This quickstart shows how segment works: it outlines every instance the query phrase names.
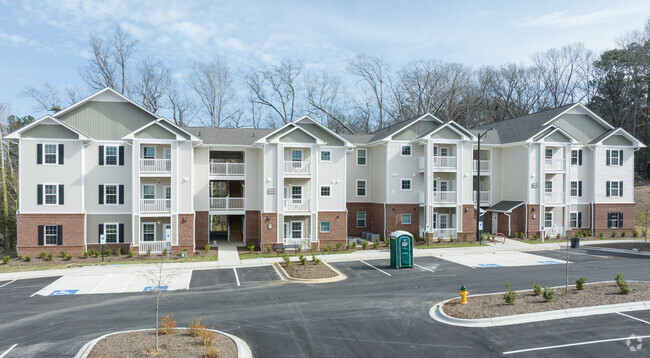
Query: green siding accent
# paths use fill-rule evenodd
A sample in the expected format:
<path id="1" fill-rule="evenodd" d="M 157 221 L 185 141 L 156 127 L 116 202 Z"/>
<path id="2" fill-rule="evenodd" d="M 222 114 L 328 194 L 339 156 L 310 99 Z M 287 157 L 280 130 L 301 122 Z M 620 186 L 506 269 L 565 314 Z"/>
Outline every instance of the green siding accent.
<path id="1" fill-rule="evenodd" d="M 315 143 L 316 141 L 315 139 L 308 134 L 298 129 L 295 130 L 285 135 L 280 138 L 280 142 L 284 142 L 305 143 Z"/>
<path id="2" fill-rule="evenodd" d="M 297 125 L 304 129 L 313 135 L 317 137 L 325 142 L 330 146 L 343 146 L 344 142 L 337 138 L 333 135 L 327 131 L 315 124 L 307 123 L 297 123 Z"/>
<path id="3" fill-rule="evenodd" d="M 102 140 L 119 140 L 126 135 L 157 119 L 129 102 L 110 102 L 90 101 L 72 110 L 61 115 L 58 119 L 73 127 L 83 133 L 95 139 Z"/>
<path id="4" fill-rule="evenodd" d="M 436 132 L 431 135 L 431 138 L 436 139 L 461 139 L 461 136 L 457 133 L 455 132 L 451 129 L 447 127 L 444 128 Z"/>
<path id="5" fill-rule="evenodd" d="M 176 136 L 172 133 L 165 129 L 155 124 L 142 130 L 135 134 L 135 138 L 152 139 L 170 139 L 175 140 Z"/>
<path id="6" fill-rule="evenodd" d="M 556 131 L 549 136 L 545 138 L 544 142 L 561 142 L 566 143 L 570 142 L 570 139 L 565 136 L 565 135 L 561 133 Z"/>
<path id="7" fill-rule="evenodd" d="M 631 146 L 634 144 L 629 140 L 621 135 L 612 135 L 604 140 L 603 143 L 604 145 L 623 146 Z"/>
<path id="8" fill-rule="evenodd" d="M 187 134 L 177 129 L 168 123 L 163 121 L 159 121 L 158 124 L 159 124 L 170 131 L 180 136 L 185 139 L 190 139 L 190 136 Z"/>
<path id="9" fill-rule="evenodd" d="M 271 141 L 281 136 L 289 131 L 293 129 L 293 127 L 289 126 L 287 126 L 273 135 L 267 138 L 267 141 Z"/>
<path id="10" fill-rule="evenodd" d="M 412 140 L 429 131 L 439 126 L 439 124 L 433 121 L 427 121 L 421 120 L 411 125 L 392 136 L 392 140 Z"/>
<path id="11" fill-rule="evenodd" d="M 67 128 L 58 124 L 54 125 L 39 124 L 22 133 L 22 137 L 31 138 L 46 138 L 69 139 L 78 139 L 78 135 Z"/>
<path id="12" fill-rule="evenodd" d="M 551 123 L 554 124 L 561 128 L 582 143 L 586 144 L 603 133 L 608 130 L 608 129 L 587 115 L 579 114 L 564 114 Z"/>

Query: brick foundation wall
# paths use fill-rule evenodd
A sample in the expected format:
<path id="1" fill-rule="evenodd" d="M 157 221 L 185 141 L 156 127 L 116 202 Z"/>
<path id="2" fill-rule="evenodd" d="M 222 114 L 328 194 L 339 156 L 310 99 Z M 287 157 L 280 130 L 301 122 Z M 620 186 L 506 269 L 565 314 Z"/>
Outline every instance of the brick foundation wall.
<path id="1" fill-rule="evenodd" d="M 541 219 L 540 204 L 528 204 L 528 212 L 526 218 L 528 220 L 527 233 L 527 238 L 532 239 L 535 233 L 541 238 L 541 232 L 539 231 L 540 217 Z M 533 219 L 533 215 L 537 216 Z"/>
<path id="2" fill-rule="evenodd" d="M 245 211 L 245 241 L 247 245 L 252 244 L 256 245 L 256 249 L 260 249 L 260 243 L 261 239 L 260 232 L 260 211 Z"/>
<path id="3" fill-rule="evenodd" d="M 347 240 L 346 224 L 348 219 L 345 211 L 337 211 L 333 212 L 319 211 L 318 216 L 317 231 L 321 249 L 325 248 L 329 243 L 334 247 L 337 242 L 341 242 L 345 244 Z M 320 231 L 320 221 L 330 221 L 330 232 L 326 233 Z"/>
<path id="4" fill-rule="evenodd" d="M 476 240 L 476 210 L 474 205 L 463 205 L 461 210 L 462 220 L 462 231 L 459 231 L 457 236 L 459 240 L 462 240 L 465 234 L 467 241 Z"/>
<path id="5" fill-rule="evenodd" d="M 351 237 L 360 237 L 362 231 L 370 231 L 370 227 L 368 219 L 369 217 L 369 203 L 353 203 L 349 202 L 346 205 L 348 212 L 347 221 L 348 219 L 347 231 L 347 235 Z M 366 211 L 366 227 L 358 228 L 356 224 L 357 212 L 360 211 Z"/>
<path id="6" fill-rule="evenodd" d="M 33 256 L 39 254 L 42 250 L 57 256 L 62 249 L 74 255 L 78 255 L 83 253 L 85 249 L 84 242 L 85 234 L 84 230 L 85 214 L 17 214 L 17 253 L 24 256 L 28 254 Z M 62 232 L 63 236 L 62 245 L 38 245 L 38 225 L 63 225 Z"/>
<path id="7" fill-rule="evenodd" d="M 262 213 L 262 236 L 261 234 L 262 241 L 261 245 L 273 244 L 277 243 L 277 236 L 279 228 L 278 227 L 277 213 Z M 268 227 L 269 223 L 272 225 L 270 229 Z"/>
<path id="8" fill-rule="evenodd" d="M 413 234 L 416 238 L 419 234 L 419 212 L 420 208 L 418 204 L 386 204 L 386 236 L 395 231 L 403 230 Z M 411 224 L 401 224 L 401 214 L 411 214 Z"/>
<path id="9" fill-rule="evenodd" d="M 195 241 L 196 249 L 203 249 L 209 240 L 209 211 L 196 211 L 195 214 Z"/>
<path id="10" fill-rule="evenodd" d="M 614 230 L 620 238 L 621 232 L 626 231 L 627 236 L 630 236 L 635 226 L 635 204 L 594 204 L 594 212 L 595 216 L 594 221 L 594 235 L 599 235 L 602 231 L 605 237 L 609 237 Z M 614 229 L 612 228 L 608 228 L 607 215 L 610 212 L 619 212 L 623 213 L 623 227 Z"/>
<path id="11" fill-rule="evenodd" d="M 178 246 L 172 246 L 172 254 L 178 254 L 182 249 L 186 249 L 191 253 L 194 249 L 194 236 L 195 232 L 194 223 L 195 213 L 189 214 L 178 214 Z"/>
<path id="12" fill-rule="evenodd" d="M 384 205 L 380 203 L 368 203 L 368 210 L 367 229 L 372 232 L 380 234 L 381 239 L 384 240 Z M 386 232 L 386 236 L 390 234 L 390 232 Z"/>

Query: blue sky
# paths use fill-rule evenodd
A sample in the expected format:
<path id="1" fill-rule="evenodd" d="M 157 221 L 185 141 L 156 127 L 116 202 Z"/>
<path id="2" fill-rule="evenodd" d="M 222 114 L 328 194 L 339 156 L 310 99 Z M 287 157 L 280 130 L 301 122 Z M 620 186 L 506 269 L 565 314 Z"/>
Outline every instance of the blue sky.
<path id="1" fill-rule="evenodd" d="M 529 63 L 531 53 L 578 42 L 597 52 L 614 47 L 621 35 L 642 27 L 650 12 L 650 2 L 646 0 L 588 1 L 251 1 L 174 1 L 56 0 L 20 1 L 0 0 L 0 102 L 9 104 L 12 112 L 21 115 L 33 113 L 34 103 L 19 94 L 28 86 L 38 86 L 46 82 L 59 87 L 71 86 L 85 88 L 77 70 L 89 56 L 88 36 L 90 32 L 108 35 L 119 24 L 140 41 L 136 57 L 154 56 L 173 68 L 175 77 L 182 81 L 187 74 L 189 60 L 206 61 L 218 54 L 236 71 L 246 70 L 249 66 L 262 63 L 276 63 L 285 59 L 300 61 L 310 70 L 326 70 L 344 76 L 346 62 L 357 53 L 384 56 L 394 69 L 416 59 L 436 59 L 479 67 L 483 65 L 498 65 L 508 62 Z"/>

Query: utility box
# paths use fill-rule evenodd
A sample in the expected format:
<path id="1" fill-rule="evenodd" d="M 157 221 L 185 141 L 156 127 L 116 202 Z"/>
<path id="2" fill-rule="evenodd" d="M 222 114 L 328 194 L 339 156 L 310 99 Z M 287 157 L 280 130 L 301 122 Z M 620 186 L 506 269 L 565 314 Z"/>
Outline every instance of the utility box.
<path id="1" fill-rule="evenodd" d="M 397 231 L 390 234 L 390 257 L 391 267 L 399 269 L 400 268 L 413 268 L 413 235 L 405 231 Z"/>

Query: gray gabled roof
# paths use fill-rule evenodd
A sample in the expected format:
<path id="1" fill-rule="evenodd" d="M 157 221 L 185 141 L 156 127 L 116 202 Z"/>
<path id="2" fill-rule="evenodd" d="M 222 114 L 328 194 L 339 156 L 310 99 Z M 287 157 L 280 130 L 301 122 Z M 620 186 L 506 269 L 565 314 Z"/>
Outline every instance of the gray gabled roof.
<path id="1" fill-rule="evenodd" d="M 500 202 L 487 209 L 487 211 L 498 212 L 506 212 L 506 213 L 510 212 L 524 203 L 523 201 L 500 201 Z"/>
<path id="2" fill-rule="evenodd" d="M 614 128 L 607 131 L 595 138 L 587 144 L 595 144 L 606 138 L 614 132 L 615 132 L 619 129 L 618 128 Z"/>
<path id="3" fill-rule="evenodd" d="M 185 130 L 191 133 L 203 141 L 204 144 L 246 145 L 253 145 L 256 141 L 274 131 L 273 129 L 238 128 L 223 128 L 201 127 L 181 127 Z"/>
<path id="4" fill-rule="evenodd" d="M 545 128 L 544 124 L 567 110 L 576 104 L 567 105 L 507 120 L 495 122 L 477 127 L 470 131 L 476 135 L 490 128 L 495 128 L 482 141 L 482 143 L 491 144 L 502 144 L 518 142 L 527 140 Z"/>
<path id="5" fill-rule="evenodd" d="M 350 142 L 354 144 L 366 144 L 370 142 L 371 142 L 375 135 L 371 134 L 340 134 L 341 136 Z"/>

